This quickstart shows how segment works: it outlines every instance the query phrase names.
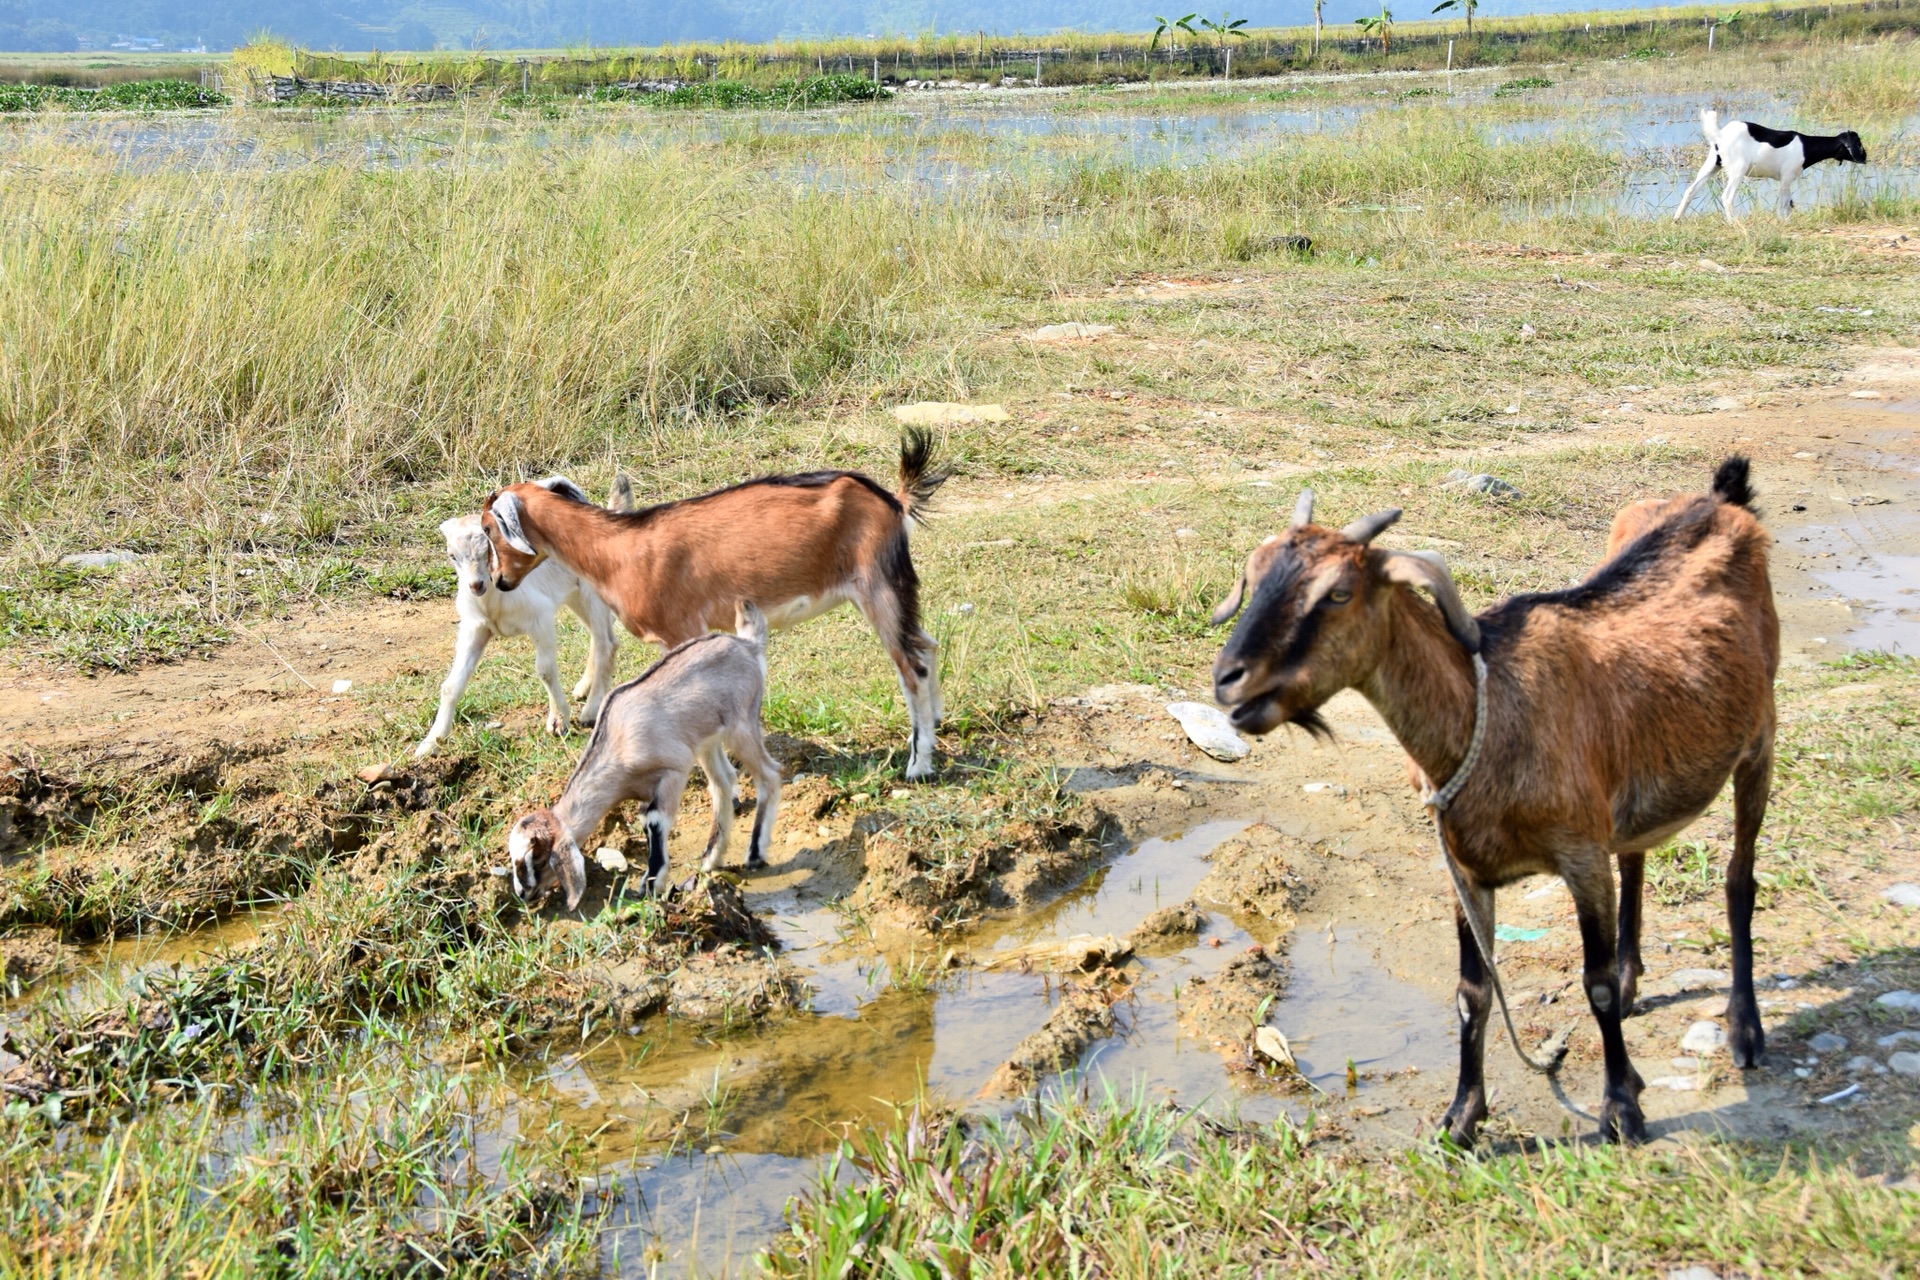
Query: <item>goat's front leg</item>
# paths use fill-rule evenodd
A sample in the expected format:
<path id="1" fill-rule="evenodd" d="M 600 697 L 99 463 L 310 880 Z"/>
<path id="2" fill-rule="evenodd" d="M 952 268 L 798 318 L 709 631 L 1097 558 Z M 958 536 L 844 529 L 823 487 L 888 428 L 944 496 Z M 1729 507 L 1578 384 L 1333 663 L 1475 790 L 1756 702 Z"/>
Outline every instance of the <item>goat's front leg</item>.
<path id="1" fill-rule="evenodd" d="M 547 690 L 549 697 L 549 712 L 546 723 L 547 732 L 555 737 L 564 736 L 569 726 L 568 700 L 560 679 L 557 655 L 557 635 L 553 618 L 548 618 L 541 624 L 534 627 L 529 634 L 536 650 L 536 672 Z"/>
<path id="2" fill-rule="evenodd" d="M 440 701 L 435 719 L 428 733 L 415 748 L 413 756 L 418 759 L 431 755 L 450 733 L 459 702 L 491 637 L 490 628 L 483 622 L 463 621 L 458 632 L 455 657 L 451 668 L 440 690 Z"/>
<path id="3" fill-rule="evenodd" d="M 642 895 L 657 894 L 666 877 L 668 866 L 668 841 L 687 779 L 685 772 L 663 774 L 659 779 L 654 794 L 648 803 L 645 816 L 645 825 L 648 843 L 648 867 L 642 882 Z"/>
<path id="4" fill-rule="evenodd" d="M 702 747 L 701 760 L 708 782 L 708 788 L 713 810 L 713 826 L 701 866 L 704 871 L 711 871 L 720 864 L 729 847 L 737 784 L 737 773 L 727 758 L 718 737 Z"/>
<path id="5" fill-rule="evenodd" d="M 1604 1100 L 1601 1117 L 1602 1139 L 1639 1143 L 1646 1140 L 1645 1124 L 1638 1100 L 1644 1085 L 1627 1052 L 1622 1031 L 1622 1004 L 1616 953 L 1615 887 L 1606 855 L 1597 849 L 1563 863 L 1563 874 L 1574 897 L 1584 950 L 1583 985 L 1602 1037 L 1605 1072 Z"/>
<path id="6" fill-rule="evenodd" d="M 1737 224 L 1734 209 L 1738 188 L 1745 173 L 1745 169 L 1729 166 L 1726 170 L 1726 176 L 1722 199 L 1723 212 L 1728 224 Z"/>
<path id="7" fill-rule="evenodd" d="M 1477 1127 L 1487 1114 L 1484 1068 L 1485 1038 L 1491 1005 L 1491 986 L 1481 952 L 1459 901 L 1454 903 L 1460 952 L 1460 976 L 1455 1000 L 1460 1024 L 1460 1068 L 1455 1099 L 1441 1121 L 1444 1132 L 1461 1148 L 1472 1145 Z M 1491 941 L 1494 925 L 1494 893 L 1488 888 L 1469 887 L 1470 900 Z"/>
<path id="8" fill-rule="evenodd" d="M 1765 1037 L 1754 989 L 1751 923 L 1756 891 L 1754 872 L 1755 842 L 1769 800 L 1772 756 L 1770 741 L 1763 756 L 1736 766 L 1734 773 L 1735 813 L 1735 845 L 1726 873 L 1726 894 L 1732 955 L 1732 992 L 1729 1004 L 1729 1049 L 1736 1067 L 1747 1069 L 1759 1066 L 1765 1054 Z"/>
<path id="9" fill-rule="evenodd" d="M 1642 909 L 1645 857 L 1644 851 L 1619 854 L 1619 918 L 1617 944 L 1620 1016 L 1624 1018 L 1632 1015 L 1637 995 L 1637 984 L 1644 971 L 1641 949 Z"/>

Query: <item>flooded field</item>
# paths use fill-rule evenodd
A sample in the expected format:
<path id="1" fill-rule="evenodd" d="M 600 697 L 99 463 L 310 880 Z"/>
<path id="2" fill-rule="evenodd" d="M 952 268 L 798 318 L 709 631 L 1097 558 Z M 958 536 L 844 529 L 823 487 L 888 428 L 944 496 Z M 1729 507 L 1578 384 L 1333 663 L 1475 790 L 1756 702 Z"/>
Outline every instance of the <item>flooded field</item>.
<path id="1" fill-rule="evenodd" d="M 980 1275 L 1048 1250 L 1107 1274 L 1191 1228 L 1228 1273 L 1316 1255 L 1334 1272 L 1515 1274 L 1580 1268 L 1730 1276 L 1912 1263 L 1920 1027 L 1920 725 L 1920 125 L 1895 59 L 1821 48 L 1818 63 L 1600 64 L 1515 73 L 1292 79 L 1166 92 L 929 93 L 816 114 L 444 109 L 1 123 L 0 370 L 16 484 L 0 498 L 0 1224 L 0 1270 L 129 1274 L 802 1274 L 851 1239 L 921 1261 L 947 1221 Z M 1331 527 L 1391 505 L 1405 512 L 1380 545 L 1441 553 L 1470 607 L 1580 581 L 1600 562 L 1613 513 L 1643 496 L 1698 491 L 1728 453 L 1751 457 L 1782 628 L 1778 754 L 1754 931 L 1769 1060 L 1739 1072 L 1711 1035 L 1726 1021 L 1725 798 L 1648 858 L 1645 981 L 1623 1036 L 1646 1085 L 1647 1150 L 1599 1150 L 1601 1047 L 1579 985 L 1582 939 L 1565 886 L 1536 876 L 1498 891 L 1498 958 L 1523 1041 L 1570 1035 L 1567 1067 L 1548 1081 L 1490 1040 L 1491 1116 L 1474 1159 L 1431 1155 L 1460 1057 L 1453 908 L 1399 744 L 1356 691 L 1327 702 L 1330 739 L 1280 730 L 1226 761 L 1191 742 L 1168 704 L 1211 701 L 1215 607 L 1306 486 Z M 501 876 L 507 825 L 566 784 L 586 736 L 552 736 L 526 642 L 490 648 L 441 753 L 414 759 L 453 646 L 453 586 L 435 529 L 506 478 L 564 470 L 598 496 L 622 473 L 649 503 L 773 473 L 848 466 L 891 483 L 904 421 L 930 424 L 948 481 L 910 547 L 947 702 L 934 779 L 906 783 L 898 679 L 865 621 L 844 608 L 774 638 L 764 720 L 787 783 L 766 869 L 695 877 L 710 801 L 691 787 L 670 848 L 678 895 L 660 903 L 627 893 L 647 837 L 633 814 L 594 834 L 580 910 L 524 907 Z M 1677 227 L 1671 209 L 1698 162 L 1700 106 L 1787 126 L 1860 121 L 1874 163 L 1813 170 L 1784 225 L 1757 181 L 1734 228 L 1707 198 Z M 1475 1258 L 1445 1224 L 1464 1207 L 1523 1245 Z M 1088 1183 L 1038 1190 L 1004 1181 L 1105 1156 Z M 1618 1233 L 1540 1217 L 1600 1204 Z M 581 629 L 562 623 L 562 674 L 583 669 Z M 627 638 L 619 670 L 638 675 L 657 650 Z M 1213 1218 L 1182 1176 L 1230 1190 Z"/>

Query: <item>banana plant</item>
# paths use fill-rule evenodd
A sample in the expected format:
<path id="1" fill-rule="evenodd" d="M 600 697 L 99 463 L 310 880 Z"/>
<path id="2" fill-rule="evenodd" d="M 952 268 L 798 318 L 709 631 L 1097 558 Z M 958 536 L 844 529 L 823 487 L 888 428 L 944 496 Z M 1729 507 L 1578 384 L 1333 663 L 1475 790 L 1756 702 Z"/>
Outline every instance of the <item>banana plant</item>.
<path id="1" fill-rule="evenodd" d="M 1162 37 L 1175 30 L 1185 31 L 1190 34 L 1197 35 L 1191 23 L 1199 15 L 1195 12 L 1176 19 L 1170 19 L 1155 14 L 1157 26 L 1149 46 L 1149 57 L 1156 51 Z M 1177 49 L 1174 36 L 1169 42 L 1171 48 Z"/>
<path id="2" fill-rule="evenodd" d="M 1356 19 L 1355 23 L 1368 35 L 1377 36 L 1381 41 L 1383 53 L 1390 52 L 1390 36 L 1394 19 L 1390 10 L 1383 4 L 1379 15 Z"/>
<path id="3" fill-rule="evenodd" d="M 1477 9 L 1479 0 L 1444 0 L 1433 8 L 1432 13 L 1437 14 L 1445 10 L 1458 9 L 1464 13 L 1466 21 L 1466 31 L 1468 38 L 1472 37 L 1474 15 Z"/>
<path id="4" fill-rule="evenodd" d="M 1225 59 L 1226 77 L 1231 80 L 1231 48 L 1229 42 L 1231 38 L 1247 39 L 1248 33 L 1242 29 L 1248 23 L 1246 18 L 1232 19 L 1230 13 L 1223 13 L 1219 20 L 1202 18 L 1199 25 L 1214 36 Z"/>

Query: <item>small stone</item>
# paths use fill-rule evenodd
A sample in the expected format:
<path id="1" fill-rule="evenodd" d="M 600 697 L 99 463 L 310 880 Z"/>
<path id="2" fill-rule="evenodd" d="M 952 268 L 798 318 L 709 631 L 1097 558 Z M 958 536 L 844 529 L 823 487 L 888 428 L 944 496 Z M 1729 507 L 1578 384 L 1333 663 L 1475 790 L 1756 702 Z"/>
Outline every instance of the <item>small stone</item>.
<path id="1" fill-rule="evenodd" d="M 331 692 L 336 695 L 347 693 L 352 687 L 352 681 L 349 679 L 338 679 L 332 682 L 331 688 Z"/>
<path id="2" fill-rule="evenodd" d="M 1920 1043 L 1920 1031 L 1902 1030 L 1878 1038 L 1876 1044 L 1882 1048 L 1892 1048 L 1904 1043 L 1911 1042 Z"/>
<path id="3" fill-rule="evenodd" d="M 1721 1280 L 1719 1273 L 1704 1265 L 1695 1264 L 1690 1266 L 1670 1269 L 1665 1273 L 1665 1280 Z"/>
<path id="4" fill-rule="evenodd" d="M 1036 342 L 1052 342 L 1095 339 L 1115 332 L 1114 326 L 1109 325 L 1066 322 L 1043 326 L 1029 335 L 1030 340 Z"/>
<path id="5" fill-rule="evenodd" d="M 1806 1079 L 1810 1077 L 1812 1073 L 1812 1069 L 1807 1067 L 1795 1067 L 1792 1073 L 1796 1078 L 1802 1079 Z"/>
<path id="6" fill-rule="evenodd" d="M 895 407 L 891 412 L 897 421 L 910 425 L 944 425 L 948 424 L 1007 421 L 1010 416 L 1004 406 L 997 404 L 974 405 L 944 402 L 921 402 Z"/>
<path id="7" fill-rule="evenodd" d="M 1188 539 L 1196 536 L 1196 531 L 1190 528 L 1179 528 L 1174 531 L 1175 538 L 1180 539 Z"/>
<path id="8" fill-rule="evenodd" d="M 1876 1065 L 1872 1059 L 1865 1055 L 1855 1055 L 1844 1064 L 1843 1069 L 1850 1073 L 1869 1071 Z"/>
<path id="9" fill-rule="evenodd" d="M 1846 1049 L 1848 1041 L 1843 1037 L 1831 1032 L 1820 1032 L 1807 1041 L 1810 1051 L 1821 1054 L 1836 1052 Z"/>
<path id="10" fill-rule="evenodd" d="M 1234 729 L 1227 715 L 1216 707 L 1194 702 L 1178 702 L 1166 705 L 1166 711 L 1177 720 L 1191 742 L 1212 758 L 1226 762 L 1240 761 L 1250 753 L 1251 747 Z"/>
<path id="11" fill-rule="evenodd" d="M 1519 332 L 1522 337 L 1532 337 L 1537 335 L 1537 330 L 1530 324 L 1523 324 Z"/>
<path id="12" fill-rule="evenodd" d="M 1342 784 L 1322 781 L 1303 784 L 1302 789 L 1304 793 L 1311 794 L 1329 793 L 1335 795 L 1345 795 L 1348 791 Z"/>
<path id="13" fill-rule="evenodd" d="M 629 869 L 629 861 L 621 850 L 608 846 L 597 849 L 594 855 L 595 862 L 605 871 L 615 874 L 626 873 Z"/>
<path id="14" fill-rule="evenodd" d="M 1676 1075 L 1660 1077 L 1647 1081 L 1647 1086 L 1651 1088 L 1661 1088 L 1677 1092 L 1696 1091 L 1700 1088 L 1698 1077 L 1693 1075 Z"/>
<path id="15" fill-rule="evenodd" d="M 1708 968 L 1687 968 L 1675 972 L 1669 976 L 1668 981 L 1675 993 L 1698 989 L 1715 990 L 1730 986 L 1731 979 L 1729 972 Z"/>
<path id="16" fill-rule="evenodd" d="M 1728 396 L 1722 396 L 1714 398 L 1710 403 L 1710 408 L 1716 411 L 1737 411 L 1745 408 L 1744 403 L 1736 398 Z"/>
<path id="17" fill-rule="evenodd" d="M 369 786 L 383 782 L 390 783 L 399 779 L 403 775 L 391 763 L 380 763 L 363 768 L 355 775 Z"/>
<path id="18" fill-rule="evenodd" d="M 78 553 L 62 556 L 59 563 L 63 566 L 91 569 L 103 569 L 133 563 L 139 559 L 138 553 L 127 551 L 102 551 L 100 552 Z"/>
<path id="19" fill-rule="evenodd" d="M 1882 890 L 1880 896 L 1901 907 L 1910 908 L 1920 908 L 1920 884 L 1909 882 L 1898 882 Z"/>
<path id="20" fill-rule="evenodd" d="M 1920 1011 L 1920 993 L 1908 990 L 1897 990 L 1877 997 L 1875 1003 L 1884 1007 Z"/>
<path id="21" fill-rule="evenodd" d="M 1523 496 L 1518 488 L 1505 481 L 1486 473 L 1463 476 L 1456 473 L 1439 487 L 1460 487 L 1469 491 L 1485 493 L 1497 497 L 1514 497 Z"/>
<path id="22" fill-rule="evenodd" d="M 1699 1054 L 1710 1054 L 1725 1048 L 1728 1039 L 1724 1030 L 1717 1022 L 1700 1021 L 1692 1024 L 1684 1034 L 1680 1042 L 1682 1049 Z"/>
<path id="23" fill-rule="evenodd" d="M 1905 1051 L 1892 1054 L 1886 1064 L 1895 1073 L 1910 1076 L 1920 1076 L 1920 1053 Z"/>

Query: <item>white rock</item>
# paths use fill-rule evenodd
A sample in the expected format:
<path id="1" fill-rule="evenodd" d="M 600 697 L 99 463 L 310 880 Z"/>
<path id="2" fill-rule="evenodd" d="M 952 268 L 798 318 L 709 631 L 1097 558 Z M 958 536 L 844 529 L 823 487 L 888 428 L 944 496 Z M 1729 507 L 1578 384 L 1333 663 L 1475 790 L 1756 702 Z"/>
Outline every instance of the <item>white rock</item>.
<path id="1" fill-rule="evenodd" d="M 1115 332 L 1114 326 L 1073 322 L 1045 325 L 1029 335 L 1030 340 L 1037 342 L 1051 342 L 1093 339 Z"/>
<path id="2" fill-rule="evenodd" d="M 1347 795 L 1347 790 L 1342 784 L 1322 781 L 1303 784 L 1302 789 L 1304 793 L 1311 794 L 1330 793 L 1336 795 Z"/>
<path id="3" fill-rule="evenodd" d="M 891 412 L 898 422 L 911 425 L 944 425 L 948 424 L 1007 421 L 1010 416 L 1004 406 L 997 404 L 974 405 L 944 402 L 920 402 L 912 404 L 896 406 Z"/>
<path id="4" fill-rule="evenodd" d="M 1708 968 L 1687 968 L 1675 972 L 1668 977 L 1668 983 L 1675 993 L 1698 989 L 1716 990 L 1730 986 L 1731 979 L 1729 972 Z"/>
<path id="5" fill-rule="evenodd" d="M 1681 1048 L 1693 1053 L 1710 1054 L 1725 1048 L 1728 1039 L 1724 1030 L 1717 1022 L 1700 1021 L 1692 1024 L 1681 1038 Z"/>
<path id="6" fill-rule="evenodd" d="M 1814 1052 L 1822 1054 L 1841 1051 L 1847 1047 L 1847 1040 L 1840 1035 L 1830 1032 L 1820 1032 L 1808 1040 L 1808 1048 Z"/>
<path id="7" fill-rule="evenodd" d="M 1907 1042 L 1920 1042 L 1920 1031 L 1908 1030 L 1902 1030 L 1878 1038 L 1876 1044 L 1882 1048 L 1892 1048 Z"/>
<path id="8" fill-rule="evenodd" d="M 1665 1274 L 1665 1280 L 1721 1280 L 1719 1273 L 1706 1266 L 1696 1264 L 1686 1267 L 1669 1269 Z"/>
<path id="9" fill-rule="evenodd" d="M 595 851 L 594 860 L 603 870 L 616 874 L 623 873 L 629 870 L 629 862 L 621 850 L 608 846 L 604 846 Z"/>
<path id="10" fill-rule="evenodd" d="M 1895 1073 L 1910 1076 L 1920 1076 L 1920 1053 L 1912 1052 L 1896 1052 L 1888 1058 L 1887 1065 Z"/>
<path id="11" fill-rule="evenodd" d="M 1920 1011 L 1920 993 L 1907 990 L 1897 990 L 1877 997 L 1875 1003 L 1890 1008 Z"/>
<path id="12" fill-rule="evenodd" d="M 349 679 L 338 679 L 332 682 L 331 691 L 335 695 L 347 693 L 352 687 L 352 681 Z"/>
<path id="13" fill-rule="evenodd" d="M 1647 1086 L 1651 1088 L 1661 1088 L 1677 1092 L 1697 1091 L 1700 1086 L 1698 1077 L 1693 1075 L 1676 1075 L 1660 1077 L 1647 1081 Z"/>
<path id="14" fill-rule="evenodd" d="M 1728 396 L 1720 396 L 1711 401 L 1710 408 L 1716 411 L 1737 411 L 1745 408 L 1744 403 L 1736 398 Z"/>
<path id="15" fill-rule="evenodd" d="M 1234 729 L 1227 715 L 1216 707 L 1194 702 L 1178 702 L 1166 705 L 1166 709 L 1180 724 L 1190 741 L 1208 755 L 1218 760 L 1232 762 L 1245 758 L 1250 753 L 1250 746 Z"/>
<path id="16" fill-rule="evenodd" d="M 77 553 L 63 556 L 58 563 L 65 566 L 93 569 L 109 568 L 136 562 L 139 558 L 137 553 L 129 551 L 105 551 L 103 552 Z"/>
<path id="17" fill-rule="evenodd" d="M 1909 882 L 1898 882 L 1882 890 L 1880 895 L 1898 906 L 1909 908 L 1920 908 L 1920 884 Z"/>

